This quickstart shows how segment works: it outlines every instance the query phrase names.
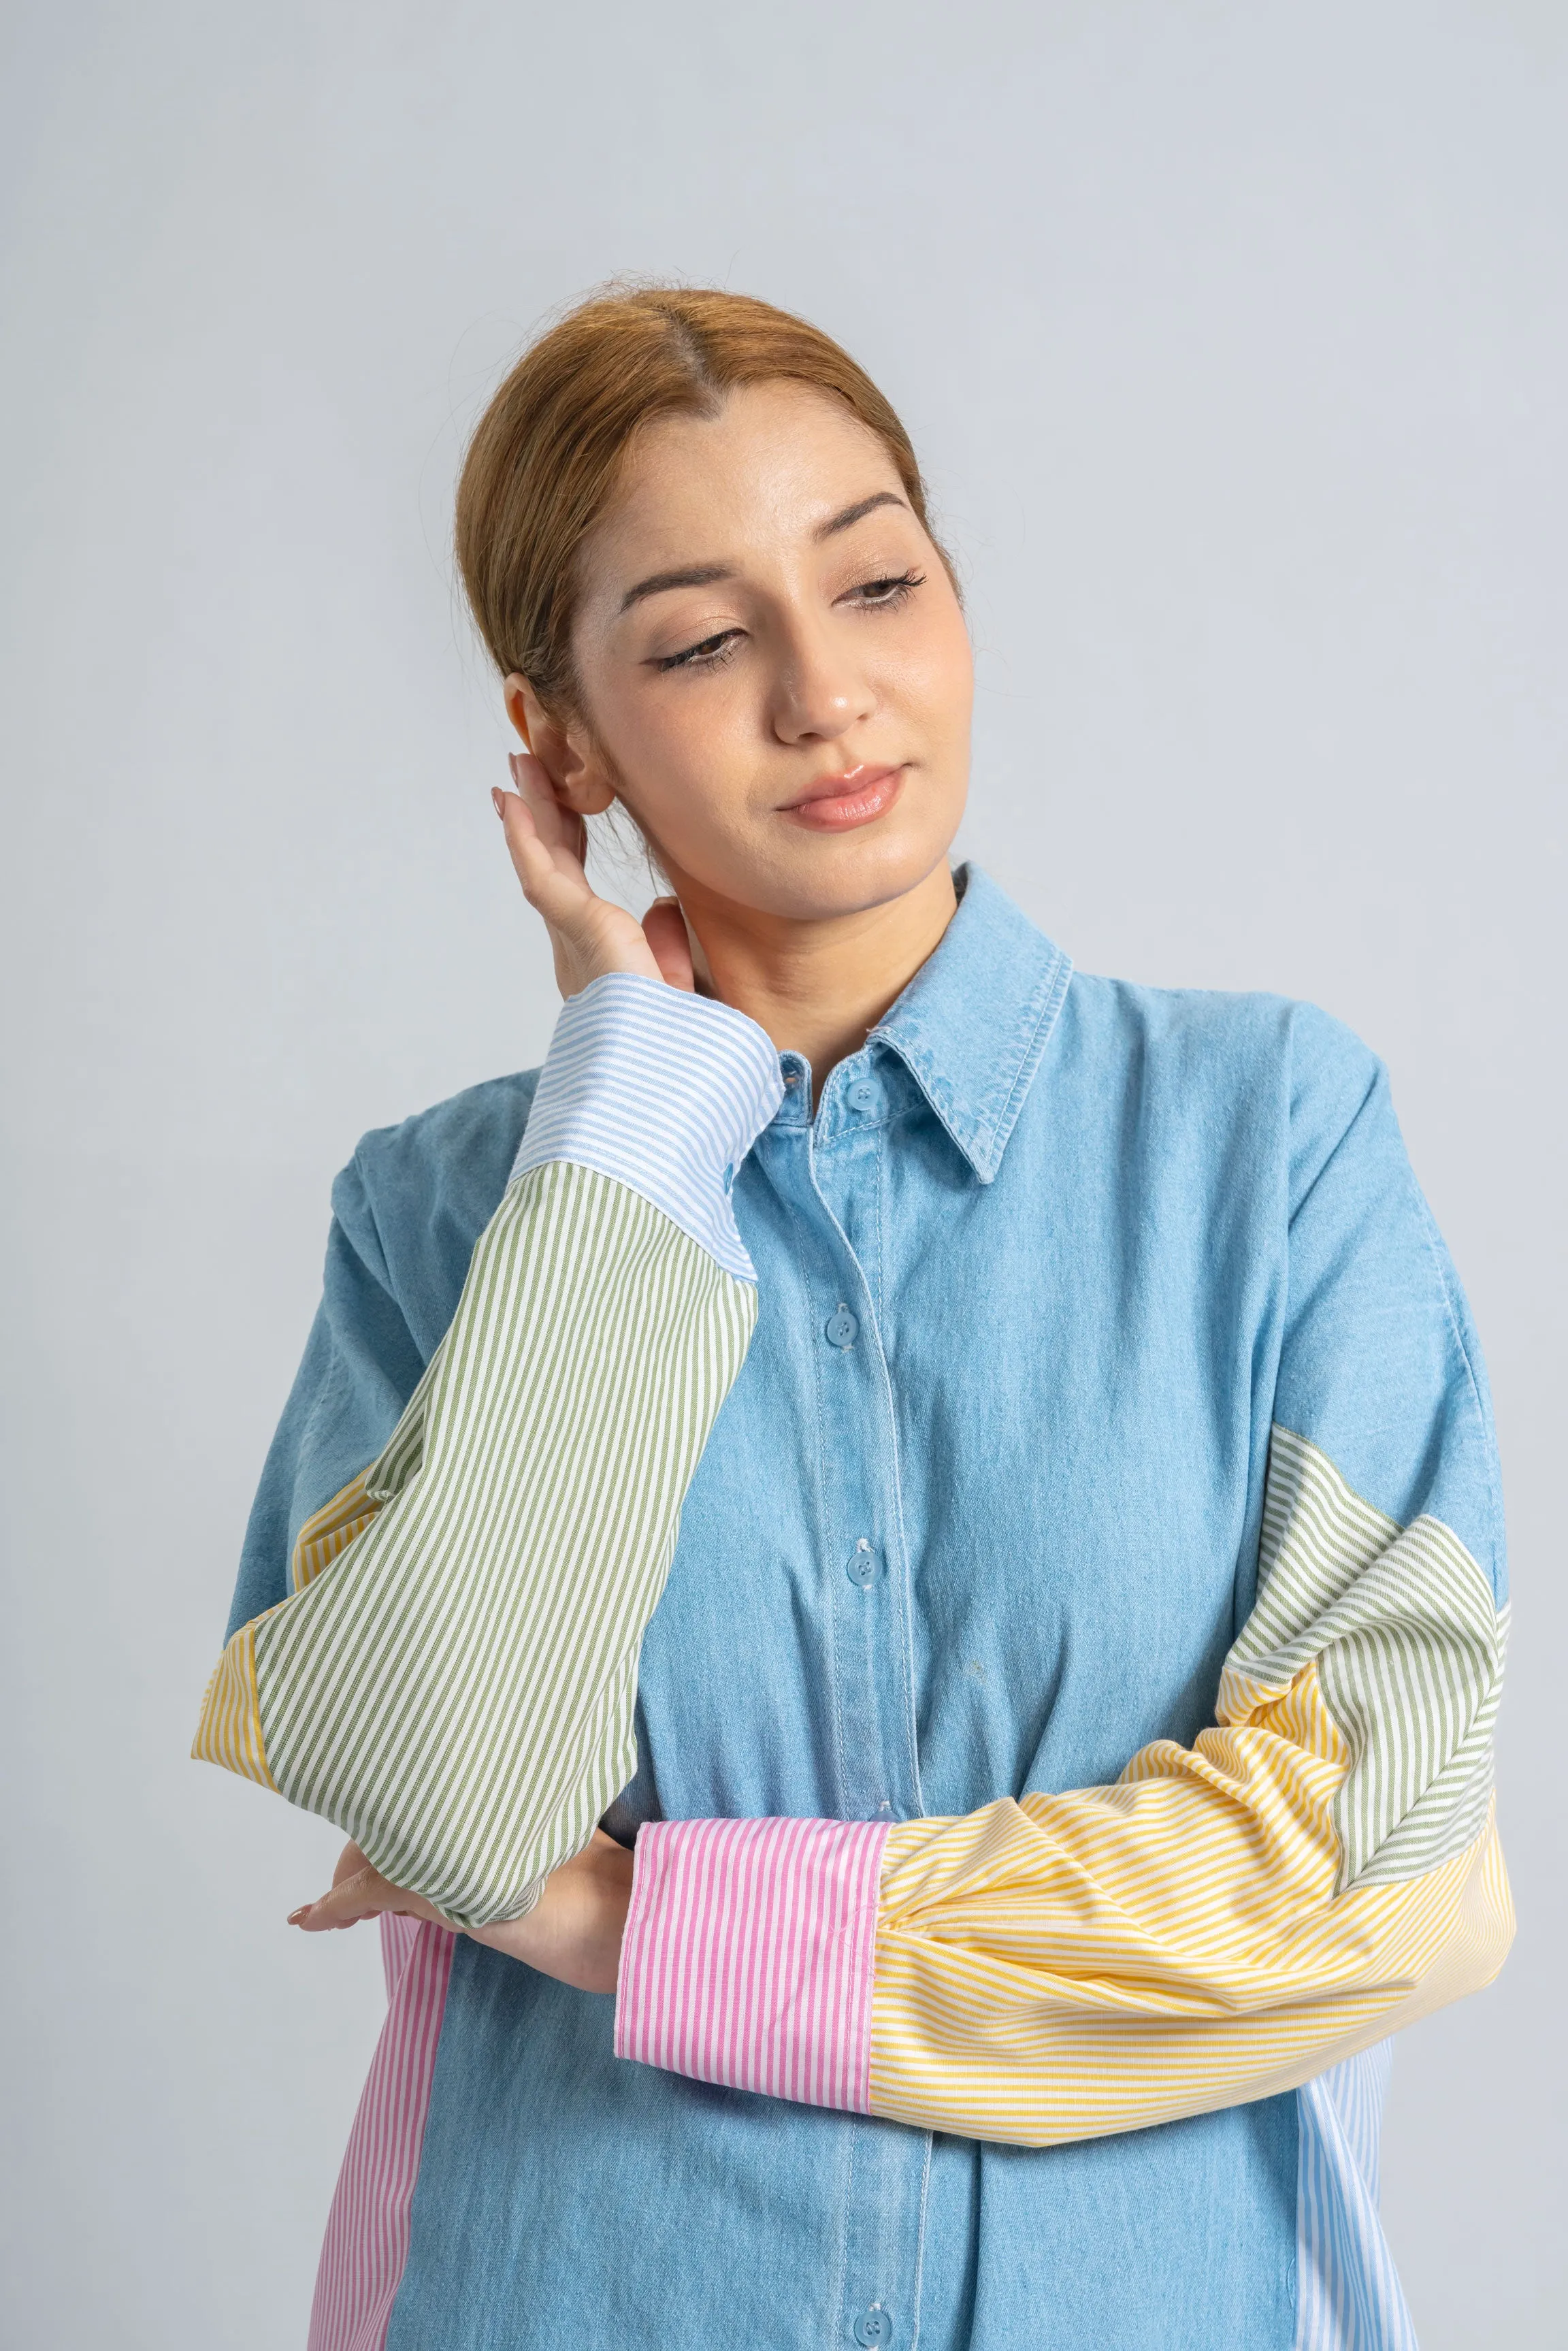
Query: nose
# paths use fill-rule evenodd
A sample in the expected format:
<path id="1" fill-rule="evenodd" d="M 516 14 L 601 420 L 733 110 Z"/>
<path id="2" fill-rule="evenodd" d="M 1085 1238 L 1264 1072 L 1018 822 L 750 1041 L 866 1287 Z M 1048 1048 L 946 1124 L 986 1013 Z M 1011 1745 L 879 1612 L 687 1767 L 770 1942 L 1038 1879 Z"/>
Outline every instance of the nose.
<path id="1" fill-rule="evenodd" d="M 831 625 L 814 625 L 801 619 L 790 631 L 782 650 L 772 697 L 772 725 L 779 740 L 790 744 L 837 740 L 874 713 L 876 693 L 853 650 Z"/>

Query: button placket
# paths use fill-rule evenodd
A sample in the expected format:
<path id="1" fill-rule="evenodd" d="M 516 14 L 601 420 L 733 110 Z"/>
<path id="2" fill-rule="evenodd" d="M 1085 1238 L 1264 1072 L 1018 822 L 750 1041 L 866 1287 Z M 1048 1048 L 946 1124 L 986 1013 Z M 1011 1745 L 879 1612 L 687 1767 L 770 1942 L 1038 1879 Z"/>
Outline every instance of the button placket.
<path id="1" fill-rule="evenodd" d="M 822 1142 L 813 1134 L 810 1150 L 812 1187 L 821 1213 L 808 1211 L 810 1270 L 821 1301 L 816 1345 L 822 1534 L 830 1553 L 822 1562 L 832 1625 L 831 1665 L 843 1809 L 850 1817 L 887 1822 L 915 1815 L 922 1809 L 914 1740 L 906 1590 L 893 1399 L 870 1272 L 855 1246 L 863 1238 L 877 1262 L 877 1217 L 885 1125 L 870 1123 L 847 1089 L 848 1120 L 832 1119 Z M 865 2118 L 856 2122 L 846 2204 L 840 2341 L 892 2351 L 914 2340 L 929 2136 Z"/>
<path id="2" fill-rule="evenodd" d="M 832 1577 L 833 1667 L 842 1802 L 846 1816 L 862 1819 L 907 1817 L 920 1809 L 911 1739 L 902 1583 L 894 1583 L 888 1533 L 900 1524 L 891 1404 L 873 1305 L 861 1268 L 826 1203 L 822 1243 L 831 1250 L 841 1297 L 820 1326 L 822 1532 L 844 1574 Z"/>
<path id="3" fill-rule="evenodd" d="M 874 2346 L 876 2351 L 907 2351 L 915 2335 L 922 2243 L 931 2135 L 867 2119 L 857 2123 L 852 2158 L 840 2341 Z"/>

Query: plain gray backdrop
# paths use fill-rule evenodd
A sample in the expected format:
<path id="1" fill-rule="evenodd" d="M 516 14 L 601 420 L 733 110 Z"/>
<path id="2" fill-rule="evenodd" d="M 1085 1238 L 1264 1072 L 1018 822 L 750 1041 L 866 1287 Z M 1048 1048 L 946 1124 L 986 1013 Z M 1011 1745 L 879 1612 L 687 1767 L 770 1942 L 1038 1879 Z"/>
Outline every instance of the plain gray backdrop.
<path id="1" fill-rule="evenodd" d="M 454 593 L 448 510 L 461 441 L 503 366 L 542 316 L 616 270 L 724 283 L 804 310 L 858 353 L 907 418 L 966 577 L 980 676 L 974 799 L 963 842 L 1085 967 L 1158 982 L 1278 988 L 1326 1004 L 1385 1055 L 1413 1156 L 1471 1292 L 1496 1385 L 1515 1562 L 1516 1655 L 1501 1729 L 1501 1815 L 1521 1931 L 1500 1984 L 1409 2033 L 1395 2067 L 1384 2205 L 1427 2351 L 1565 2342 L 1563 2215 L 1563 1087 L 1568 16 L 1558 0 L 978 4 L 531 5 L 28 0 L 5 29 L 4 479 L 8 1249 L 5 1304 L 6 2036 L 5 2344 L 38 2351 L 284 2351 L 300 2344 L 323 2216 L 382 2005 L 371 1934 L 305 1942 L 283 1914 L 323 1885 L 336 1834 L 185 1756 L 254 1482 L 314 1309 L 329 1179 L 361 1132 L 541 1053 L 555 1010 L 546 954 L 513 885 L 487 798 L 506 746 L 497 698 Z"/>

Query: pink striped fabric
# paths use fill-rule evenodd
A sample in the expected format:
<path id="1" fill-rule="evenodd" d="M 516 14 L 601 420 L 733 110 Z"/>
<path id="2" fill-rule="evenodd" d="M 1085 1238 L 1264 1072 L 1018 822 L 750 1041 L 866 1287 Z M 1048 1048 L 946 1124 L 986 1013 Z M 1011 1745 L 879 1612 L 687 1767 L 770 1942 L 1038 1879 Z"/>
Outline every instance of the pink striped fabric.
<path id="1" fill-rule="evenodd" d="M 870 2031 L 878 1880 L 888 1823 L 788 1819 L 655 1822 L 641 1828 L 619 1976 L 614 2041 L 615 2053 L 702 2080 L 829 2107 L 864 2112 L 869 2108 Z"/>
<path id="2" fill-rule="evenodd" d="M 382 2351 L 408 2253 L 410 2216 L 455 1937 L 441 1927 L 400 1916 L 383 1915 L 381 1925 L 389 2009 L 354 2123 L 329 2218 L 311 2313 L 307 2351 Z"/>

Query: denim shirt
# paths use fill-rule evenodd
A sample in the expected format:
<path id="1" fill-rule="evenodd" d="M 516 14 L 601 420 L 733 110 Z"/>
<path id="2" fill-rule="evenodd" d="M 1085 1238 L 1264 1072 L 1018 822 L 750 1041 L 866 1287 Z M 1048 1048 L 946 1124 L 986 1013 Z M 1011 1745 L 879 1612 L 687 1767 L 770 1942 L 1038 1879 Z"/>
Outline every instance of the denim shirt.
<path id="1" fill-rule="evenodd" d="M 783 1055 L 784 1102 L 735 1177 L 733 1211 L 758 1278 L 756 1336 L 688 1489 L 672 1573 L 642 1646 L 635 1772 L 604 1824 L 627 1844 L 644 1822 L 777 1815 L 897 1823 L 1111 1782 L 1151 1740 L 1190 1743 L 1214 1718 L 1222 1662 L 1253 1605 L 1270 1428 L 1287 1376 L 1313 1392 L 1291 1418 L 1391 1519 L 1436 1510 L 1501 1588 L 1500 1528 L 1484 1377 L 1458 1287 L 1407 1175 L 1379 1065 L 1326 1015 L 1278 998 L 1152 990 L 1082 976 L 974 868 L 943 945 L 813 1105 L 809 1065 Z M 1147 2128 L 1046 2147 L 1009 2147 L 785 2103 L 616 2059 L 613 2008 L 459 1936 L 430 2028 L 438 2037 L 401 2255 L 367 2343 L 409 2351 L 551 2351 L 599 2338 L 643 2351 L 740 2337 L 788 2351 L 858 2342 L 935 2351 L 1252 2351 L 1414 2341 L 1376 2217 L 1376 2131 L 1387 2053 L 1364 2052 L 1296 2090 Z M 336 1188 L 325 1301 L 256 1499 L 234 1612 L 236 1625 L 279 1600 L 300 1523 L 381 1448 L 452 1318 L 474 1245 L 501 1197 L 532 1101 L 532 1072 L 487 1083 L 364 1142 Z M 1363 1280 L 1354 1259 L 1357 1210 L 1312 1280 L 1349 1284 L 1330 1371 L 1281 1368 L 1292 1303 L 1291 1207 L 1336 1153 L 1409 1195 L 1413 1255 L 1373 1237 Z M 1434 1450 L 1429 1392 L 1459 1363 L 1474 1405 L 1465 1441 Z M 1408 1361 L 1379 1344 L 1390 1291 L 1422 1291 Z M 319 2306 L 315 2344 L 343 2342 Z"/>

